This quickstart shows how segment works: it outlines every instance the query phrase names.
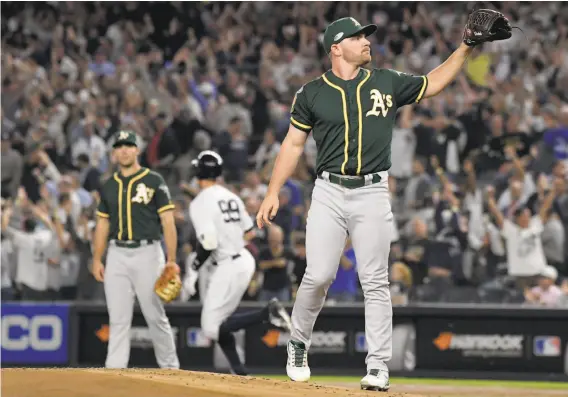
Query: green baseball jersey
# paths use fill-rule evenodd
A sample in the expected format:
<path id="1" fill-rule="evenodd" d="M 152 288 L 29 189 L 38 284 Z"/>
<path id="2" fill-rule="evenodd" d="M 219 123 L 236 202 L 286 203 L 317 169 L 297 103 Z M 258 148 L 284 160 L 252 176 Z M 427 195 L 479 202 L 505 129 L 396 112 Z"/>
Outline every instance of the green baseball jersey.
<path id="1" fill-rule="evenodd" d="M 98 208 L 97 215 L 104 218 L 108 218 L 110 222 L 110 229 L 109 238 L 121 240 L 160 240 L 162 233 L 161 222 L 159 216 L 162 212 L 176 208 L 172 202 L 169 190 L 162 176 L 146 168 L 141 168 L 138 172 L 128 177 L 124 177 L 118 172 L 106 181 L 100 191 L 100 202 Z"/>
<path id="2" fill-rule="evenodd" d="M 331 70 L 305 85 L 296 93 L 291 110 L 291 125 L 307 133 L 312 132 L 317 146 L 316 170 L 318 174 L 324 171 L 332 173 L 348 175 L 362 175 L 387 170 L 391 167 L 391 140 L 397 109 L 405 105 L 419 102 L 425 93 L 428 81 L 426 76 L 414 76 L 388 69 L 361 69 L 354 79 L 348 81 L 338 78 Z"/>

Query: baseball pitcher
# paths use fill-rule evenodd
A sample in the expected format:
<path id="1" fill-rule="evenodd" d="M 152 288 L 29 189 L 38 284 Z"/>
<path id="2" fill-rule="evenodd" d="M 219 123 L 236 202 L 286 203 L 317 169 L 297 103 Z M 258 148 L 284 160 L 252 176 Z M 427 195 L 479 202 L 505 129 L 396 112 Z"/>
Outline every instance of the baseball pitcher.
<path id="1" fill-rule="evenodd" d="M 315 321 L 324 303 L 327 291 L 335 276 L 347 235 L 351 237 L 358 264 L 358 271 L 365 298 L 365 332 L 368 345 L 367 374 L 360 383 L 363 389 L 384 391 L 389 389 L 389 373 L 385 363 L 390 360 L 392 348 L 392 310 L 388 284 L 388 260 L 393 227 L 387 178 L 391 162 L 391 139 L 397 109 L 436 95 L 454 80 L 474 46 L 485 41 L 501 40 L 511 36 L 511 27 L 502 14 L 489 10 L 478 10 L 471 15 L 464 33 L 464 43 L 442 64 L 425 76 L 414 76 L 387 69 L 363 68 L 372 60 L 370 42 L 365 38 L 377 31 L 375 25 L 363 26 L 353 18 L 342 18 L 331 23 L 325 30 L 323 44 L 333 67 L 320 77 L 306 84 L 296 93 L 291 109 L 290 126 L 276 161 L 268 191 L 257 216 L 258 227 L 268 226 L 278 211 L 278 191 L 292 174 L 303 151 L 308 134 L 312 131 L 317 147 L 317 178 L 308 215 L 306 235 L 307 269 L 298 291 L 292 315 L 292 332 L 288 347 L 287 375 L 294 381 L 307 381 L 311 377 L 307 354 Z"/>

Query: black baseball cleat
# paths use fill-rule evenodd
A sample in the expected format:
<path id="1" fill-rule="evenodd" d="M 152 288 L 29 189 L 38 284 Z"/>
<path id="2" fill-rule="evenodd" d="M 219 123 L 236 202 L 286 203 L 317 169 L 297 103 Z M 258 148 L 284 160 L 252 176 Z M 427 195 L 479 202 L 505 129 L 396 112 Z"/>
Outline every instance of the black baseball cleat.
<path id="1" fill-rule="evenodd" d="M 234 375 L 243 376 L 247 376 L 249 375 L 248 371 L 245 367 L 245 366 L 241 364 L 241 365 L 233 367 L 232 366 L 230 372 Z"/>
<path id="2" fill-rule="evenodd" d="M 283 330 L 287 332 L 291 332 L 292 325 L 291 323 L 291 319 L 285 308 L 282 305 L 277 298 L 272 298 L 269 302 L 267 306 L 268 310 L 268 322 L 275 327 Z"/>

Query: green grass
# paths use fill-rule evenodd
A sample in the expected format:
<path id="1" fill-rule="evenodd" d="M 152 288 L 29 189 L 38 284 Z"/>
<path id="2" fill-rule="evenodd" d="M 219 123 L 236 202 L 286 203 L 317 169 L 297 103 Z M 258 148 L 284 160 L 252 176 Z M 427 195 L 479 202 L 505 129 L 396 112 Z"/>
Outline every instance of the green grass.
<path id="1" fill-rule="evenodd" d="M 390 378 L 391 384 L 413 384 L 438 385 L 473 386 L 477 387 L 481 386 L 515 388 L 525 388 L 549 390 L 568 390 L 568 383 L 539 381 L 506 381 L 492 380 L 448 379 L 414 378 Z M 323 383 L 337 382 L 344 383 L 358 383 L 361 377 L 331 376 L 313 376 L 311 379 L 312 382 Z M 272 379 L 287 380 L 287 376 L 283 375 L 257 375 L 259 376 Z"/>

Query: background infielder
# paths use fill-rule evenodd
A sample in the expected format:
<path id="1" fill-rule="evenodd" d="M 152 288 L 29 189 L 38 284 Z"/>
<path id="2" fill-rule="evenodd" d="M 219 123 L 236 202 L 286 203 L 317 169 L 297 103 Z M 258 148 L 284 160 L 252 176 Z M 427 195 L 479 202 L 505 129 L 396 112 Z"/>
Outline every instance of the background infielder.
<path id="1" fill-rule="evenodd" d="M 292 315 L 292 332 L 288 347 L 287 375 L 294 381 L 307 381 L 310 377 L 307 355 L 314 324 L 324 303 L 327 291 L 335 276 L 347 235 L 351 237 L 357 260 L 359 276 L 365 298 L 365 332 L 368 345 L 367 374 L 360 383 L 363 389 L 388 390 L 389 378 L 386 362 L 390 360 L 392 349 L 392 310 L 388 284 L 388 263 L 393 221 L 387 183 L 387 170 L 391 167 L 390 147 L 397 108 L 439 94 L 455 77 L 473 49 L 464 43 L 440 66 L 425 76 L 413 76 L 387 69 L 365 69 L 361 67 L 371 61 L 370 44 L 366 37 L 376 31 L 376 25 L 361 26 L 354 18 L 342 18 L 329 25 L 324 34 L 324 47 L 331 59 L 332 69 L 302 87 L 296 94 L 291 111 L 291 124 L 276 161 L 268 191 L 257 216 L 258 227 L 268 224 L 278 210 L 278 192 L 293 172 L 302 153 L 308 133 L 312 132 L 317 145 L 317 178 L 308 215 L 306 235 L 307 269 L 298 291 Z M 479 44 L 472 41 L 473 32 L 466 29 L 465 40 L 470 45 Z"/>
<path id="2" fill-rule="evenodd" d="M 203 151 L 193 163 L 201 191 L 191 203 L 189 210 L 191 219 L 197 235 L 197 245 L 192 265 L 184 282 L 184 288 L 188 290 L 186 296 L 194 295 L 198 271 L 209 258 L 217 268 L 212 275 L 203 302 L 201 318 L 201 327 L 205 336 L 217 342 L 230 364 L 233 372 L 238 375 L 246 375 L 247 372 L 237 353 L 233 332 L 266 321 L 279 328 L 290 331 L 290 316 L 276 299 L 270 301 L 266 307 L 260 310 L 244 313 L 234 313 L 248 287 L 256 268 L 254 258 L 245 247 L 245 241 L 254 237 L 253 222 L 246 210 L 243 202 L 238 196 L 216 182 L 222 171 L 222 158 L 214 151 Z"/>
<path id="3" fill-rule="evenodd" d="M 177 268 L 176 259 L 177 236 L 173 215 L 174 205 L 171 201 L 169 191 L 162 177 L 157 173 L 140 166 L 137 159 L 139 154 L 135 133 L 121 130 L 113 146 L 120 170 L 101 187 L 101 200 L 97 212 L 98 216 L 94 239 L 93 274 L 98 281 L 103 281 L 109 317 L 110 335 L 106 363 L 107 368 L 127 368 L 130 352 L 130 340 L 129 333 L 132 321 L 134 300 L 136 296 L 150 332 L 158 365 L 162 368 L 179 368 L 179 364 L 173 334 L 162 302 L 154 290 L 155 283 L 165 267 Z M 160 243 L 162 228 L 167 250 L 167 263 Z M 101 261 L 110 236 L 110 243 L 104 268 Z"/>

